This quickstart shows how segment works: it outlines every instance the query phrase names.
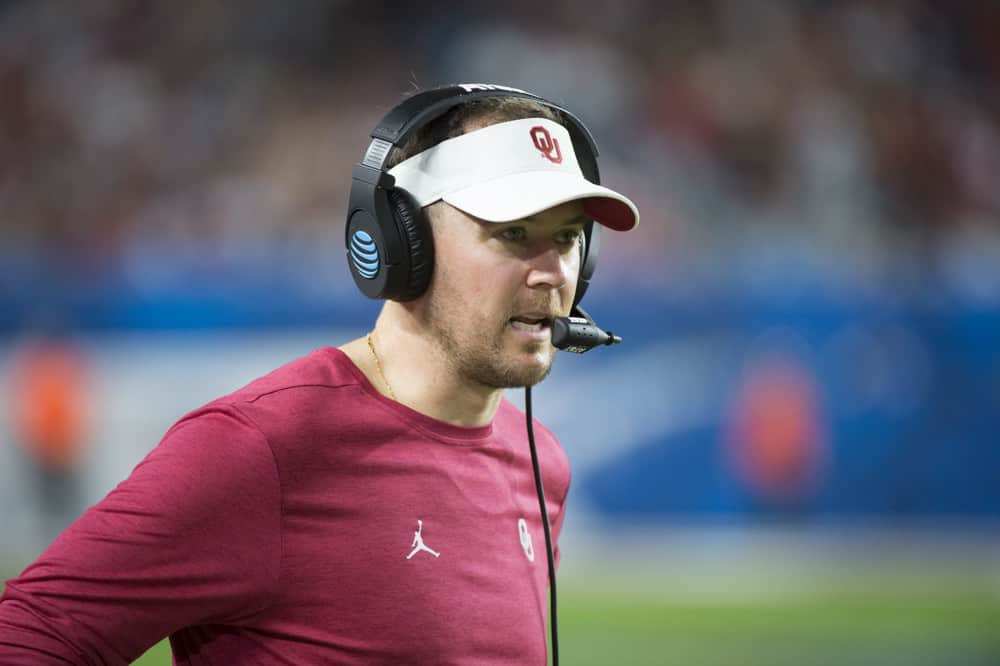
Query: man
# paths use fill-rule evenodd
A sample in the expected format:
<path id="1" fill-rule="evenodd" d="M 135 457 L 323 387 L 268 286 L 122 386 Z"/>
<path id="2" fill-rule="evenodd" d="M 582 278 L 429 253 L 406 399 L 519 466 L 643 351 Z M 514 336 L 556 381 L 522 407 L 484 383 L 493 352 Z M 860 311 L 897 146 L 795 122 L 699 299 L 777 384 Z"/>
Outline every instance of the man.
<path id="1" fill-rule="evenodd" d="M 543 531 L 522 414 L 502 396 L 505 388 L 534 385 L 546 376 L 554 359 L 551 324 L 574 306 L 589 217 L 620 231 L 635 226 L 639 216 L 628 199 L 584 179 L 576 155 L 587 150 L 579 121 L 527 93 L 495 86 L 468 85 L 422 93 L 396 107 L 404 121 L 389 142 L 376 138 L 355 174 L 347 231 L 353 276 L 366 295 L 387 298 L 372 332 L 339 348 L 320 349 L 182 418 L 125 481 L 63 533 L 20 577 L 8 582 L 0 607 L 0 664 L 126 663 L 167 635 L 177 664 L 545 664 L 547 568 L 533 554 Z M 540 432 L 537 450 L 554 534 L 559 535 L 569 481 L 568 463 L 555 437 L 535 421 Z M 366 202 L 387 196 L 393 211 Z M 402 265 L 404 286 L 391 272 Z M 396 117 L 390 112 L 373 136 Z M 406 239 L 389 238 L 403 228 Z"/>

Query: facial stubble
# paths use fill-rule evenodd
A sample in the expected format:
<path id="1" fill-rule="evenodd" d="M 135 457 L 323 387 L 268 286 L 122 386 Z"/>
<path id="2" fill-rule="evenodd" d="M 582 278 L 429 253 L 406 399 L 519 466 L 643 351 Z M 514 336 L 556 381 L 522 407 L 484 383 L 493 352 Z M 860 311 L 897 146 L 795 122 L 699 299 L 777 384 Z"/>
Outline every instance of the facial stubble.
<path id="1" fill-rule="evenodd" d="M 501 389 L 531 386 L 544 380 L 551 370 L 555 355 L 555 349 L 547 344 L 547 362 L 531 365 L 519 364 L 503 346 L 509 320 L 490 321 L 480 318 L 482 325 L 479 329 L 468 324 L 477 319 L 476 310 L 457 293 L 445 293 L 436 289 L 428 300 L 427 316 L 429 329 L 434 337 L 446 363 L 456 375 L 484 386 Z"/>

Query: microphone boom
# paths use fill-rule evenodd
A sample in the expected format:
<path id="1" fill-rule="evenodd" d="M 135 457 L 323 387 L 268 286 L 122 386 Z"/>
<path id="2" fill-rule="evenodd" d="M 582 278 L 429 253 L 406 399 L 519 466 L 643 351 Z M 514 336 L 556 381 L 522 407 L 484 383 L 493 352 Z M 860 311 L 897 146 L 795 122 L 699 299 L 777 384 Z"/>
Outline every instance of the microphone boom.
<path id="1" fill-rule="evenodd" d="M 552 344 L 558 349 L 582 354 L 597 346 L 620 344 L 622 339 L 610 331 L 605 331 L 596 325 L 592 318 L 581 308 L 576 307 L 570 317 L 560 317 L 553 320 L 551 330 Z"/>

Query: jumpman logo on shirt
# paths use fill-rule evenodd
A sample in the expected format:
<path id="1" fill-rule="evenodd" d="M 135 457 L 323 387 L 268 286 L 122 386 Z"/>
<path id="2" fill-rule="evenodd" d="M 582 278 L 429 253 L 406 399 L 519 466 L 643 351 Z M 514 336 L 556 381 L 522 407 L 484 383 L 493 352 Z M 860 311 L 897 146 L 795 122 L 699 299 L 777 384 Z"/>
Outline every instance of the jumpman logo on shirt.
<path id="1" fill-rule="evenodd" d="M 413 549 L 405 559 L 410 559 L 420 551 L 426 551 L 435 557 L 439 557 L 439 553 L 431 549 L 424 544 L 422 537 L 422 520 L 418 519 L 418 530 L 415 532 L 413 541 L 411 545 Z"/>

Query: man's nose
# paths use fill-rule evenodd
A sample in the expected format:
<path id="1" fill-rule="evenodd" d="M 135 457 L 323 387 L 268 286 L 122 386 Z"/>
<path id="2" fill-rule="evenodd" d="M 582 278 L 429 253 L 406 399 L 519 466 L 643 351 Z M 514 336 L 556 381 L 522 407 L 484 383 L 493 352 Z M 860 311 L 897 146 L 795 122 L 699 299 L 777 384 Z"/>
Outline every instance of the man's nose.
<path id="1" fill-rule="evenodd" d="M 529 269 L 527 283 L 529 287 L 548 287 L 559 289 L 565 286 L 571 278 L 572 272 L 575 268 L 572 254 L 560 251 L 559 247 L 550 245 L 539 249 L 528 258 Z"/>

